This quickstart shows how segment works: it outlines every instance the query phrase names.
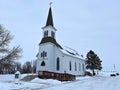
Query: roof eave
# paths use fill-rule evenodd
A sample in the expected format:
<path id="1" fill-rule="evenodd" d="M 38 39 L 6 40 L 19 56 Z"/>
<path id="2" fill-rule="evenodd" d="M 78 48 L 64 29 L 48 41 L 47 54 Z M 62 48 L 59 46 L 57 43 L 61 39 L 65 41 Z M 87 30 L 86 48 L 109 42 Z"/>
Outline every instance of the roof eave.
<path id="1" fill-rule="evenodd" d="M 45 26 L 41 28 L 44 29 L 48 27 L 50 27 L 54 29 L 56 32 L 57 30 L 54 26 L 48 25 L 49 26 Z"/>

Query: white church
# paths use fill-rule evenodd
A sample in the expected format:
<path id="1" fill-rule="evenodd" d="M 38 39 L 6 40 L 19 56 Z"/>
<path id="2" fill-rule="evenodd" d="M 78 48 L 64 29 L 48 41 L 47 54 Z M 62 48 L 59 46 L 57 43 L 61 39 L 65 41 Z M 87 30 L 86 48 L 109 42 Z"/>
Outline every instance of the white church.
<path id="1" fill-rule="evenodd" d="M 37 56 L 37 65 L 36 70 L 38 74 L 39 77 L 42 78 L 52 78 L 57 79 L 62 81 L 65 80 L 71 80 L 75 79 L 76 76 L 81 76 L 85 74 L 85 59 L 81 56 L 83 55 L 79 55 L 75 50 L 68 47 L 64 47 L 57 43 L 56 38 L 56 33 L 57 29 L 54 26 L 52 14 L 52 10 L 50 5 L 48 16 L 47 19 L 46 24 L 42 29 L 42 39 L 40 43 L 39 44 L 39 50 Z"/>

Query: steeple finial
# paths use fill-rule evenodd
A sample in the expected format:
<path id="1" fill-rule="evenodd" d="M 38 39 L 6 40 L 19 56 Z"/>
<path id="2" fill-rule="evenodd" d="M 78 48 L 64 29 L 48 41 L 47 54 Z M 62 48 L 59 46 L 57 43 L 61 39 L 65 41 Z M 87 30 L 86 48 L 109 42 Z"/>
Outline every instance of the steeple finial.
<path id="1" fill-rule="evenodd" d="M 49 4 L 51 8 L 52 2 L 49 3 Z"/>

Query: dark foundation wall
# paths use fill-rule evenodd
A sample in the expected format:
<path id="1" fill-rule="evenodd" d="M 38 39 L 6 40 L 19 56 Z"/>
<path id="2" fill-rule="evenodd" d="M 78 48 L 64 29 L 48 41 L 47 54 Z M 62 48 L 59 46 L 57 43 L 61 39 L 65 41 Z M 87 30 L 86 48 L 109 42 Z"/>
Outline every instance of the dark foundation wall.
<path id="1" fill-rule="evenodd" d="M 45 71 L 42 71 L 38 73 L 38 77 L 44 79 L 55 79 L 61 81 L 72 81 L 76 79 L 76 76 L 74 75 L 63 73 L 57 73 Z"/>

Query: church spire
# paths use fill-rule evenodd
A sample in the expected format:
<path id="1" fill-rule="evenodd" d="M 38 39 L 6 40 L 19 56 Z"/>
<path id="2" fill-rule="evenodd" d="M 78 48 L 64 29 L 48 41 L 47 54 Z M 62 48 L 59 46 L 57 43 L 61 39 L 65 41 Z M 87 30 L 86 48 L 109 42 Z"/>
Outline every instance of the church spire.
<path id="1" fill-rule="evenodd" d="M 52 15 L 52 11 L 51 6 L 52 2 L 50 2 L 50 6 L 48 15 L 46 25 L 42 28 L 43 30 L 43 37 L 40 43 L 41 44 L 50 42 L 51 43 L 62 49 L 62 48 L 57 42 L 55 38 L 56 37 L 56 33 L 57 29 L 54 27 Z"/>
<path id="2" fill-rule="evenodd" d="M 47 19 L 46 26 L 49 26 L 50 25 L 54 27 L 52 15 L 52 11 L 51 6 L 52 2 L 51 1 L 49 11 Z"/>

